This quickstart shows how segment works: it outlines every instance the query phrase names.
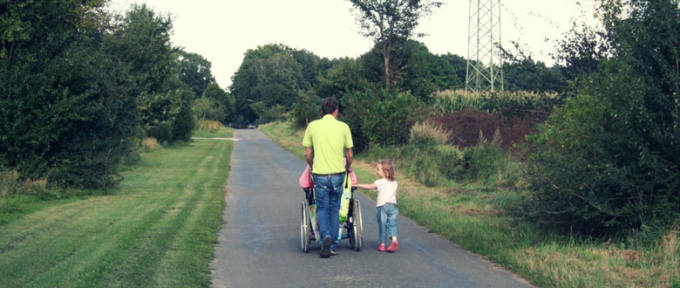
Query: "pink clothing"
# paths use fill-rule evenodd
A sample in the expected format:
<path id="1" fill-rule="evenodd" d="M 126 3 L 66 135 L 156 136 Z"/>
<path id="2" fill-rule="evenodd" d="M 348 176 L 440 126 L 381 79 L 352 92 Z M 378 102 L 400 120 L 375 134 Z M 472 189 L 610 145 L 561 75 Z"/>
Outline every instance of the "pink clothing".
<path id="1" fill-rule="evenodd" d="M 395 181 L 390 181 L 384 178 L 377 180 L 373 183 L 376 185 L 377 195 L 376 203 L 376 207 L 382 206 L 388 203 L 392 203 L 397 204 L 397 194 L 398 184 L 395 179 Z"/>
<path id="2" fill-rule="evenodd" d="M 308 164 L 299 179 L 299 183 L 301 187 L 301 188 L 305 189 L 306 188 L 312 188 L 313 184 L 311 176 L 311 170 Z M 350 174 L 351 185 L 353 186 L 357 183 L 357 179 L 355 174 L 353 170 Z"/>

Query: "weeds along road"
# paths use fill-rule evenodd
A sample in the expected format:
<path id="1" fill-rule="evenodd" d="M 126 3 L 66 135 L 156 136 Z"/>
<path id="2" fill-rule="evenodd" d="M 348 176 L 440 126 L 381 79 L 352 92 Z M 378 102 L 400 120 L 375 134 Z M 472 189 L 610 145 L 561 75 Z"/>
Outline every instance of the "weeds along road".
<path id="1" fill-rule="evenodd" d="M 534 287 L 506 272 L 494 269 L 492 265 L 458 247 L 401 216 L 398 220 L 400 250 L 392 254 L 377 251 L 378 241 L 378 232 L 375 214 L 375 202 L 358 193 L 362 211 L 364 248 L 359 252 L 352 250 L 348 240 L 341 241 L 338 248 L 339 255 L 326 259 L 319 258 L 320 244 L 312 243 L 309 253 L 301 253 L 300 238 L 301 205 L 304 195 L 298 184 L 298 179 L 305 167 L 304 162 L 268 139 L 258 130 L 236 130 L 235 137 L 240 139 L 235 144 L 231 160 L 232 168 L 228 182 L 227 206 L 215 253 L 215 259 L 211 265 L 213 287 Z"/>

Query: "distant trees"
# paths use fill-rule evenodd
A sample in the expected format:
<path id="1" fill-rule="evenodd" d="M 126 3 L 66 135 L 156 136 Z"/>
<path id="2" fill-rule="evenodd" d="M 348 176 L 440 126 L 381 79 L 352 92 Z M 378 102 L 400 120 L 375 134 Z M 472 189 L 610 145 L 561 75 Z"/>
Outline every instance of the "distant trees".
<path id="1" fill-rule="evenodd" d="M 310 89 L 311 85 L 303 72 L 304 71 L 310 79 L 316 79 L 319 72 L 314 69 L 320 60 L 318 57 L 305 51 L 297 51 L 281 44 L 269 44 L 253 49 L 249 49 L 245 54 L 244 60 L 232 79 L 232 84 L 229 89 L 234 97 L 236 111 L 240 118 L 241 126 L 258 119 L 258 115 L 251 105 L 258 102 L 262 102 L 264 106 L 270 108 L 280 104 L 286 110 L 290 109 L 295 102 L 298 95 L 298 91 Z M 303 67 L 294 56 L 298 57 L 305 65 L 303 71 Z"/>

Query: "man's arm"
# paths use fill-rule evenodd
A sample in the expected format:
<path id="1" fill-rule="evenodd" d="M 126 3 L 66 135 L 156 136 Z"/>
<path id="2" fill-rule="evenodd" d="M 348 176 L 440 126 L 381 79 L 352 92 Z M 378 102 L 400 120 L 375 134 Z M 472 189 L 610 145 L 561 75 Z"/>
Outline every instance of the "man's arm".
<path id="1" fill-rule="evenodd" d="M 309 147 L 305 147 L 305 153 L 307 164 L 309 165 L 310 169 L 313 169 L 313 148 Z"/>
<path id="2" fill-rule="evenodd" d="M 353 152 L 352 148 L 348 148 L 350 149 L 346 149 L 346 166 L 345 164 L 346 171 L 352 171 L 351 164 L 352 166 L 353 156 Z"/>

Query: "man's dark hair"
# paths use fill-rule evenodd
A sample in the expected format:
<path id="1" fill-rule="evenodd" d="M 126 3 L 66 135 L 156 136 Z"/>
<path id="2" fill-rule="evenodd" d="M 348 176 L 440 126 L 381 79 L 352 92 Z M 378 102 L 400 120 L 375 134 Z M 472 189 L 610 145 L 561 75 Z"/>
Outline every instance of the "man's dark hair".
<path id="1" fill-rule="evenodd" d="M 334 111 L 338 109 L 338 101 L 333 98 L 327 98 L 322 101 L 321 109 L 322 115 L 332 114 Z"/>

